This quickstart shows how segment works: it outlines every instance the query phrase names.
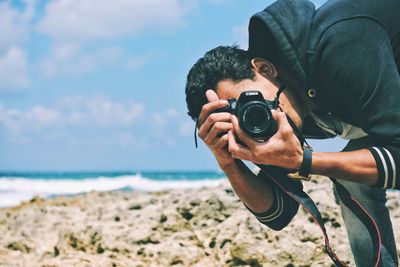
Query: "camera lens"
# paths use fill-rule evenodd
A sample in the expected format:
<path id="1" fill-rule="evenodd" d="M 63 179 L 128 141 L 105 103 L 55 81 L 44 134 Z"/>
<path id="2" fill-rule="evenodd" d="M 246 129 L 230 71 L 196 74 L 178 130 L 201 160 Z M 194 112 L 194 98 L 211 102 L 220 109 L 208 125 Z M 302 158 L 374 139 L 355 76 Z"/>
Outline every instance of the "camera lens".
<path id="1" fill-rule="evenodd" d="M 243 111 L 241 115 L 241 126 L 244 130 L 252 135 L 257 136 L 258 134 L 265 133 L 269 125 L 271 119 L 268 108 L 264 105 L 260 104 L 255 104 L 254 102 L 246 106 Z"/>
<path id="2" fill-rule="evenodd" d="M 253 108 L 249 108 L 246 114 L 246 120 L 249 126 L 253 128 L 261 128 L 261 127 L 268 119 L 268 115 L 265 111 L 265 109 L 254 108 L 253 106 Z"/>
<path id="3" fill-rule="evenodd" d="M 277 130 L 277 126 L 275 121 L 272 117 L 271 109 L 276 108 L 276 102 L 274 101 L 265 100 L 261 92 L 254 90 L 250 90 L 242 92 L 235 106 L 236 114 L 238 118 L 240 128 L 249 135 L 256 138 L 260 137 L 264 138 L 273 136 Z"/>

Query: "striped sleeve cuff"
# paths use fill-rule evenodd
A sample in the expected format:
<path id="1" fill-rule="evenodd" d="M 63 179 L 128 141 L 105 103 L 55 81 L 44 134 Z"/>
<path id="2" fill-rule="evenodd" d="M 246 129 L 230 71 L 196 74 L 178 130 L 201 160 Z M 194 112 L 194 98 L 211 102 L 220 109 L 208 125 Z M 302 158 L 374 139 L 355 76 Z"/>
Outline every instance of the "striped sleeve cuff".
<path id="1" fill-rule="evenodd" d="M 274 185 L 272 188 L 273 192 L 274 201 L 272 206 L 268 211 L 261 213 L 252 212 L 260 222 L 266 224 L 271 222 L 277 219 L 282 215 L 283 207 L 283 199 L 282 195 L 277 189 Z"/>
<path id="2" fill-rule="evenodd" d="M 368 149 L 372 154 L 377 164 L 379 178 L 376 186 L 387 189 L 400 189 L 400 182 L 398 178 L 398 173 L 400 172 L 399 167 L 399 162 L 400 158 L 399 151 L 391 148 L 379 147 L 372 147 Z"/>

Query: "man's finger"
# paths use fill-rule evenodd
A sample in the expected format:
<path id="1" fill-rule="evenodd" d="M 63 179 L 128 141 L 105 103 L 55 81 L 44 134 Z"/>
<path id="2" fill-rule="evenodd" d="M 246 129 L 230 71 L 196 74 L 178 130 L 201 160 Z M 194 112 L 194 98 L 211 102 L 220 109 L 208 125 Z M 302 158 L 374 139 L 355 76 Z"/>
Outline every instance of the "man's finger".
<path id="1" fill-rule="evenodd" d="M 219 100 L 219 98 L 215 91 L 210 89 L 206 91 L 206 96 L 209 102 L 211 102 Z"/>
<path id="2" fill-rule="evenodd" d="M 217 149 L 221 149 L 227 145 L 228 143 L 228 134 L 226 134 L 222 136 L 217 143 L 216 146 Z"/>
<path id="3" fill-rule="evenodd" d="M 217 100 L 208 103 L 204 105 L 203 106 L 200 114 L 199 117 L 198 127 L 199 127 L 205 122 L 212 112 L 216 110 L 217 109 L 227 106 L 228 102 L 227 100 Z"/>
<path id="4" fill-rule="evenodd" d="M 207 119 L 199 128 L 198 134 L 201 139 L 203 139 L 208 135 L 215 123 L 220 122 L 230 122 L 230 114 L 228 113 L 212 113 Z"/>
<path id="5" fill-rule="evenodd" d="M 208 136 L 207 136 L 204 138 L 204 142 L 208 143 L 208 141 L 212 142 L 212 140 L 216 139 L 218 135 L 219 135 L 222 133 L 226 133 L 232 129 L 232 124 L 229 122 L 225 122 L 219 121 L 214 124 L 209 132 Z"/>

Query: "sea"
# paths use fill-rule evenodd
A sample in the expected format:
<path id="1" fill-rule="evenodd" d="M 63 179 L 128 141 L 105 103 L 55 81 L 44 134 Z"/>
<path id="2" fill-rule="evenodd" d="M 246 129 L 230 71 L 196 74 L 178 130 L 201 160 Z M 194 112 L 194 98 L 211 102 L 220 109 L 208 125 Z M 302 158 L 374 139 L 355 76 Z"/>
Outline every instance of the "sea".
<path id="1" fill-rule="evenodd" d="M 22 201 L 27 201 L 35 197 L 49 198 L 59 196 L 69 196 L 92 191 L 112 191 L 116 190 L 131 191 L 140 191 L 145 192 L 167 190 L 165 189 L 211 187 L 217 186 L 226 180 L 224 173 L 219 171 L 211 172 L 200 171 L 194 172 L 187 172 L 177 171 L 175 172 L 149 171 L 143 172 L 0 172 L 0 207 L 9 207 L 17 205 Z"/>

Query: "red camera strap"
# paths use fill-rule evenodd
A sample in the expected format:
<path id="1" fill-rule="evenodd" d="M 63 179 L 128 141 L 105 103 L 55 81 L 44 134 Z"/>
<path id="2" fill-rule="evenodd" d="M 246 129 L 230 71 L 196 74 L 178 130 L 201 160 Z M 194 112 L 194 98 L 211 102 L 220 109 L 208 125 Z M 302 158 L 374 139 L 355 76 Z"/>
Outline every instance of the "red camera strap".
<path id="1" fill-rule="evenodd" d="M 377 224 L 367 210 L 355 199 L 349 193 L 342 185 L 335 180 L 331 179 L 336 186 L 338 194 L 345 206 L 349 208 L 361 221 L 366 227 L 370 235 L 374 251 L 374 261 L 373 267 L 378 267 L 380 263 L 381 247 L 381 238 Z M 329 240 L 326 229 L 323 222 L 321 214 L 313 201 L 305 192 L 295 192 L 287 188 L 284 183 L 280 182 L 263 170 L 264 166 L 259 164 L 259 166 L 270 180 L 278 186 L 295 201 L 300 204 L 303 208 L 312 218 L 321 230 L 324 238 L 325 246 L 325 251 L 330 257 L 337 267 L 347 267 L 347 265 L 341 261 L 333 251 L 329 243 Z"/>

